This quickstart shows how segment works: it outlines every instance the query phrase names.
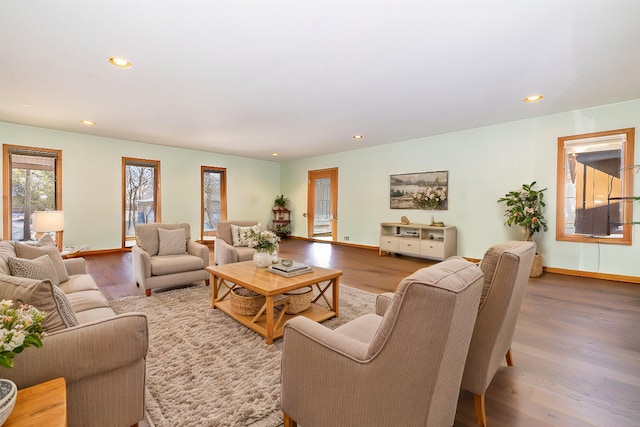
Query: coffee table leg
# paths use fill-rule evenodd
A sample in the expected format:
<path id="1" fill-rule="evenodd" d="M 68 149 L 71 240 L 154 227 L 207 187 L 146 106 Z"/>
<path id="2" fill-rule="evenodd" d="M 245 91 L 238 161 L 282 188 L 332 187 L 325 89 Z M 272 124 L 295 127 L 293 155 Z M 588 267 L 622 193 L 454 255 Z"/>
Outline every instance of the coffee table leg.
<path id="1" fill-rule="evenodd" d="M 273 343 L 274 327 L 274 303 L 273 296 L 266 296 L 266 344 L 270 345 Z"/>
<path id="2" fill-rule="evenodd" d="M 215 310 L 215 303 L 217 299 L 218 295 L 218 292 L 220 284 L 219 281 L 223 279 L 217 277 L 213 274 L 211 274 L 211 278 L 213 283 L 212 296 L 212 300 L 211 305 Z"/>
<path id="3" fill-rule="evenodd" d="M 339 278 L 337 277 L 332 281 L 333 291 L 333 310 L 337 318 L 339 315 Z"/>

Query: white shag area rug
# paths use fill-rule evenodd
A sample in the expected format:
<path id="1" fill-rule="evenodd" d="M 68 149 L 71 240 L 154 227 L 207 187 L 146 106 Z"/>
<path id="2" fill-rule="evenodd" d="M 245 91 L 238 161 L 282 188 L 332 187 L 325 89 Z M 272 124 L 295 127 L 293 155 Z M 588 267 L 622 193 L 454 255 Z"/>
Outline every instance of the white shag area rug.
<path id="1" fill-rule="evenodd" d="M 111 302 L 111 307 L 118 313 L 137 311 L 147 313 L 149 332 L 149 349 L 147 357 L 147 389 L 145 398 L 147 414 L 150 423 L 157 427 L 192 426 L 235 426 L 274 427 L 282 425 L 282 415 L 279 404 L 280 386 L 280 367 L 282 339 L 276 340 L 273 345 L 266 345 L 264 338 L 243 326 L 220 311 L 211 309 L 211 288 L 202 285 L 156 293 L 149 297 L 131 297 Z M 332 329 L 363 314 L 374 312 L 375 295 L 342 285 L 340 289 L 340 317 L 322 323 Z"/>

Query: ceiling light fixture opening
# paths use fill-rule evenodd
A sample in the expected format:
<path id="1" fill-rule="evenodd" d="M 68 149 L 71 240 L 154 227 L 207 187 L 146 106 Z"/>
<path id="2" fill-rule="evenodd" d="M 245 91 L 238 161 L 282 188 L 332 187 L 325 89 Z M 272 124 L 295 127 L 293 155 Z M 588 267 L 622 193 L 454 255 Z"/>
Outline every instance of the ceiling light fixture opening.
<path id="1" fill-rule="evenodd" d="M 363 135 L 354 135 L 353 138 L 357 140 L 363 139 Z"/>
<path id="2" fill-rule="evenodd" d="M 270 154 L 274 157 L 276 157 L 280 154 L 274 152 L 275 153 Z"/>
<path id="3" fill-rule="evenodd" d="M 82 120 L 80 121 L 83 125 L 90 126 L 94 126 L 96 123 L 94 121 L 88 120 Z"/>
<path id="4" fill-rule="evenodd" d="M 117 57 L 109 57 L 109 62 L 113 65 L 119 68 L 127 69 L 132 67 L 132 64 L 127 60 L 123 58 Z"/>
<path id="5" fill-rule="evenodd" d="M 543 96 L 541 95 L 533 95 L 524 99 L 525 102 L 535 102 L 539 101 L 543 99 Z"/>

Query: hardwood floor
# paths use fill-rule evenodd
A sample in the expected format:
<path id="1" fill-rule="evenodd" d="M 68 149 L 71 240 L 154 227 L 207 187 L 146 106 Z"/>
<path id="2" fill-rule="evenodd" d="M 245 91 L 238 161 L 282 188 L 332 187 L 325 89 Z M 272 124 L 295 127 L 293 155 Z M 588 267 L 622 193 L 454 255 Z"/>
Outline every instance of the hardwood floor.
<path id="1" fill-rule="evenodd" d="M 515 366 L 511 368 L 504 367 L 499 370 L 486 394 L 486 409 L 489 427 L 538 426 L 640 426 L 640 285 L 545 273 L 540 277 L 531 279 L 521 310 L 512 346 Z M 409 257 L 381 256 L 373 250 L 292 239 L 281 241 L 280 256 L 311 264 L 339 269 L 344 272 L 341 283 L 374 293 L 393 291 L 401 279 L 418 269 L 430 265 L 431 261 Z M 130 252 L 86 256 L 88 269 L 107 297 L 115 299 L 130 295 L 145 295 L 133 282 Z M 461 392 L 454 426 L 463 427 L 476 425 L 472 394 Z"/>

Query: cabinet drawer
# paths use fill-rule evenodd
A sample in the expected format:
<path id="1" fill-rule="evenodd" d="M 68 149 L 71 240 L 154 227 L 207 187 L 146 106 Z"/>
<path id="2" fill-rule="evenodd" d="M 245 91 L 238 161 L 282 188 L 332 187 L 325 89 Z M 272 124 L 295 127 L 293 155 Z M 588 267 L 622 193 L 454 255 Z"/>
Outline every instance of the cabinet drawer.
<path id="1" fill-rule="evenodd" d="M 398 251 L 403 253 L 410 254 L 420 255 L 420 241 L 416 239 L 406 239 L 406 238 L 399 241 Z"/>
<path id="2" fill-rule="evenodd" d="M 380 250 L 390 252 L 397 252 L 398 250 L 398 243 L 399 239 L 395 237 L 381 236 L 380 241 Z"/>
<path id="3" fill-rule="evenodd" d="M 440 259 L 444 259 L 444 242 L 440 242 L 432 240 L 426 240 L 421 242 L 420 255 L 427 257 Z"/>

